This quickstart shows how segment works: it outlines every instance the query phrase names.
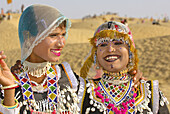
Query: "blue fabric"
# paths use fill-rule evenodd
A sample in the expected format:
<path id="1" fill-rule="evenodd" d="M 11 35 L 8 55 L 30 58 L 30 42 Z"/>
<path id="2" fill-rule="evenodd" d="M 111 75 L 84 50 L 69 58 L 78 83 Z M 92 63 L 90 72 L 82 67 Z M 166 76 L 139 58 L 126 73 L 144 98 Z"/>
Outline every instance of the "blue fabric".
<path id="1" fill-rule="evenodd" d="M 47 35 L 51 33 L 54 28 L 59 26 L 65 19 L 66 21 L 66 33 L 65 37 L 67 40 L 68 35 L 68 31 L 71 25 L 71 22 L 55 8 L 49 6 L 43 5 L 32 5 L 25 9 L 20 18 L 19 24 L 19 28 L 18 30 L 20 42 L 21 50 L 21 62 L 23 63 L 27 57 L 31 54 L 34 47 L 43 40 L 44 40 Z"/>
<path id="2" fill-rule="evenodd" d="M 24 44 L 22 43 L 25 41 L 23 33 L 23 31 L 29 31 L 29 32 L 32 36 L 36 36 L 38 32 L 38 30 L 37 26 L 34 12 L 33 7 L 34 6 L 31 6 L 27 8 L 23 13 L 20 18 L 19 27 L 19 34 L 20 44 Z M 25 38 L 27 38 L 26 36 Z M 21 46 L 22 49 L 22 45 Z"/>

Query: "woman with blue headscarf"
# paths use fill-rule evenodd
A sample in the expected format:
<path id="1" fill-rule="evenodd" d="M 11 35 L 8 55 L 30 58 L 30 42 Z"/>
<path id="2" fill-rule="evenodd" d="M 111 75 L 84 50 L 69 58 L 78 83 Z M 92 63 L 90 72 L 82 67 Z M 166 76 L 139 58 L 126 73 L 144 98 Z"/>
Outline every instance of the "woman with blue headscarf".
<path id="1" fill-rule="evenodd" d="M 68 29 L 70 28 L 71 24 L 67 18 L 63 15 L 55 8 L 43 5 L 31 5 L 23 12 L 20 18 L 19 25 L 19 35 L 21 47 L 21 61 L 23 65 L 23 72 L 19 74 L 12 74 L 3 59 L 7 58 L 3 53 L 3 51 L 0 52 L 0 62 L 2 69 L 0 72 L 0 83 L 2 86 L 0 90 L 0 102 L 1 100 L 0 108 L 0 112 L 7 114 L 30 113 L 58 113 L 72 113 L 76 114 L 79 110 L 78 105 L 78 101 L 76 92 L 78 83 L 77 79 L 75 75 L 72 71 L 69 64 L 65 62 L 58 65 L 54 65 L 50 62 L 57 62 L 59 59 L 61 51 L 65 45 L 65 40 L 67 39 Z"/>

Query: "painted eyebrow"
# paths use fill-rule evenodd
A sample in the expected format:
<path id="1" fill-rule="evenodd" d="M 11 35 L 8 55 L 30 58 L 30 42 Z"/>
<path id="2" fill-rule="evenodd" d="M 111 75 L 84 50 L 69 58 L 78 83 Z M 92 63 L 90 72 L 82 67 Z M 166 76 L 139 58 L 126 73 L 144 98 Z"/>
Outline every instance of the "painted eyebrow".
<path id="1" fill-rule="evenodd" d="M 49 34 L 49 36 L 55 36 L 59 34 L 57 34 Z"/>

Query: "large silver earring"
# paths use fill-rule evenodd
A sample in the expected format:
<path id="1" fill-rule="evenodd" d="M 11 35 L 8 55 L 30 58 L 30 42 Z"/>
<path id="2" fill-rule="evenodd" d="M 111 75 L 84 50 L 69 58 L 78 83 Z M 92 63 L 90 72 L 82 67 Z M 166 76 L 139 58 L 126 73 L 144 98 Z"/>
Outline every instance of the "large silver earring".
<path id="1" fill-rule="evenodd" d="M 94 65 L 96 65 L 96 53 L 95 51 L 94 58 Z"/>
<path id="2" fill-rule="evenodd" d="M 97 55 L 95 51 L 94 58 L 94 64 L 96 67 L 94 68 L 98 70 L 99 69 L 100 69 L 99 65 L 97 63 L 97 58 L 96 60 L 97 56 L 95 55 Z"/>
<path id="3" fill-rule="evenodd" d="M 97 71 L 99 69 L 101 68 L 98 66 L 96 66 Z"/>

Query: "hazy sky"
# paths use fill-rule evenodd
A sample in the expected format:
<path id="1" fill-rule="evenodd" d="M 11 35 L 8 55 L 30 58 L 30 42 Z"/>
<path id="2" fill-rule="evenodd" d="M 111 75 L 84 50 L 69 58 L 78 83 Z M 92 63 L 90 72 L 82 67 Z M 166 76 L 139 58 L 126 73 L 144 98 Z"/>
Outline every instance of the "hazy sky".
<path id="1" fill-rule="evenodd" d="M 9 10 L 7 9 L 12 9 L 14 12 L 17 8 L 19 10 L 21 9 L 21 5 L 24 4 L 25 6 L 26 7 L 32 4 L 45 4 L 50 5 L 59 9 L 63 14 L 69 18 L 73 18 L 73 19 L 77 18 L 81 18 L 85 16 L 90 14 L 91 15 L 97 14 L 98 15 L 102 14 L 105 12 L 109 12 L 118 13 L 120 17 L 121 16 L 134 17 L 148 17 L 150 18 L 151 16 L 155 18 L 161 18 L 166 15 L 169 17 L 170 17 L 170 0 L 13 0 L 12 4 L 7 4 L 7 1 L 5 0 L 0 0 L 0 8 L 4 8 L 5 11 Z"/>

